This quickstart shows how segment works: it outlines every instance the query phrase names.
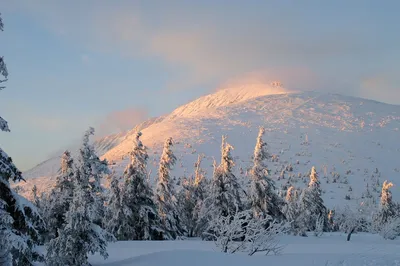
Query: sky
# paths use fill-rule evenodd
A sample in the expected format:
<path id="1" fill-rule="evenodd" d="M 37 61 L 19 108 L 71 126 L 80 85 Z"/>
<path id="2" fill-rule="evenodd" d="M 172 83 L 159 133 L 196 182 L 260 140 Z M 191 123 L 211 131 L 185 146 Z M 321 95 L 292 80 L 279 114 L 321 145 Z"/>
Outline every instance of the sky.
<path id="1" fill-rule="evenodd" d="M 335 1 L 259 0 L 147 1 L 64 0 L 56 1 L 42 1 L 16 0 L 1 2 L 0 9 L 5 31 L 0 32 L 0 55 L 4 56 L 9 72 L 7 88 L 0 92 L 0 113 L 9 123 L 11 133 L 0 133 L 0 146 L 10 155 L 21 170 L 27 170 L 57 152 L 80 140 L 83 133 L 89 126 L 95 127 L 99 136 L 128 129 L 147 118 L 168 113 L 177 107 L 226 84 L 242 80 L 261 79 L 279 80 L 290 90 L 318 90 L 345 94 L 400 105 L 400 66 L 399 1 L 339 0 Z"/>

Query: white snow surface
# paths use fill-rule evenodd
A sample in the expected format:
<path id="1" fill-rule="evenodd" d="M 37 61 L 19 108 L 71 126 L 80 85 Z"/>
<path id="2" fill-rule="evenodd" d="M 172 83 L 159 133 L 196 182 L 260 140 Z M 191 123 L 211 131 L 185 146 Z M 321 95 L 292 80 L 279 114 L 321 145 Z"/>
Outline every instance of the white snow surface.
<path id="1" fill-rule="evenodd" d="M 162 145 L 167 137 L 172 137 L 175 142 L 173 150 L 179 161 L 171 174 L 176 177 L 193 174 L 193 167 L 199 153 L 206 155 L 202 165 L 211 177 L 213 157 L 219 162 L 220 154 L 221 134 L 227 134 L 229 143 L 235 147 L 233 153 L 236 164 L 236 173 L 242 180 L 246 180 L 246 175 L 239 175 L 240 166 L 246 171 L 250 166 L 259 126 L 266 127 L 265 139 L 270 153 L 279 156 L 279 162 L 268 162 L 268 166 L 279 187 L 287 182 L 289 174 L 308 176 L 311 167 L 315 166 L 320 177 L 325 204 L 329 207 L 358 202 L 368 182 L 371 190 L 375 186 L 377 190 L 374 195 L 378 198 L 381 185 L 375 184 L 374 178 L 380 179 L 380 184 L 387 179 L 396 185 L 400 184 L 400 140 L 400 106 L 386 104 L 368 100 L 339 95 L 314 92 L 288 93 L 285 89 L 251 85 L 226 89 L 200 98 L 177 109 L 168 115 L 150 120 L 125 133 L 108 136 L 94 143 L 99 155 L 108 160 L 117 173 L 121 173 L 129 161 L 127 154 L 131 151 L 136 130 L 141 130 L 143 144 L 149 147 L 149 171 L 154 182 L 162 149 Z M 39 192 L 49 190 L 52 186 L 60 166 L 60 157 L 56 156 L 22 174 L 27 181 L 16 184 L 21 187 L 20 193 L 29 198 L 32 186 L 36 183 Z M 292 173 L 286 173 L 284 180 L 278 180 L 282 167 L 292 163 L 294 168 Z M 394 201 L 400 201 L 400 190 L 396 186 L 392 189 Z M 306 186 L 308 179 L 304 182 L 300 179 L 291 185 L 300 188 Z M 332 183 L 332 177 L 334 173 L 340 174 L 342 182 Z M 380 174 L 373 173 L 377 167 Z M 346 195 L 350 196 L 351 200 L 345 200 Z M 330 179 L 329 184 L 325 176 Z"/>
<path id="2" fill-rule="evenodd" d="M 156 266 L 160 265 L 169 266 L 212 266 L 217 265 L 242 266 L 246 265 L 259 266 L 269 265 L 274 266 L 340 266 L 400 266 L 400 240 L 384 240 L 377 235 L 365 234 L 353 234 L 351 241 L 347 243 L 345 234 L 324 234 L 318 238 L 313 236 L 305 237 L 283 236 L 279 239 L 284 246 L 283 253 L 279 255 L 271 255 L 257 254 L 251 257 L 243 253 L 231 254 L 225 254 L 218 251 L 212 242 L 205 242 L 198 240 L 168 241 L 131 241 L 111 243 L 108 248 L 109 257 L 106 261 L 99 255 L 95 254 L 88 259 L 92 265 L 117 266 Z"/>

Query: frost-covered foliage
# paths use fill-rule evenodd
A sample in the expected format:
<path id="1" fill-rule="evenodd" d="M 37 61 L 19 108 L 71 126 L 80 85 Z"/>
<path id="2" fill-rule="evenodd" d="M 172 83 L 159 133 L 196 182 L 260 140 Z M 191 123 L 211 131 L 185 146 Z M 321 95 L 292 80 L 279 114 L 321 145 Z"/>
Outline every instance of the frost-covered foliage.
<path id="1" fill-rule="evenodd" d="M 392 199 L 392 195 L 390 189 L 394 186 L 392 182 L 384 181 L 382 188 L 379 208 L 374 216 L 373 223 L 373 228 L 378 232 L 384 235 L 389 235 L 384 232 L 387 231 L 392 227 L 396 220 L 396 215 L 398 215 L 396 212 L 396 206 Z"/>
<path id="2" fill-rule="evenodd" d="M 251 185 L 249 193 L 251 204 L 251 208 L 253 211 L 255 217 L 264 216 L 268 215 L 279 221 L 283 221 L 285 217 L 281 210 L 283 205 L 283 201 L 275 192 L 275 185 L 273 180 L 269 176 L 269 171 L 265 163 L 265 162 L 270 156 L 267 151 L 267 143 L 264 142 L 262 138 L 265 132 L 265 129 L 261 127 L 258 134 L 257 141 L 254 152 L 253 167 L 250 172 L 251 180 Z"/>
<path id="3" fill-rule="evenodd" d="M 395 216 L 395 211 L 394 204 L 392 200 L 392 195 L 390 190 L 393 186 L 393 183 L 386 181 L 382 184 L 381 198 L 380 201 L 380 209 L 378 215 L 377 213 L 376 222 L 382 224 L 383 224 L 387 222 L 389 218 Z"/>
<path id="4" fill-rule="evenodd" d="M 85 132 L 83 139 L 82 145 L 79 152 L 80 157 L 79 158 L 80 162 L 78 162 L 84 166 L 82 169 L 87 172 L 83 173 L 89 176 L 90 185 L 93 191 L 99 192 L 103 191 L 100 184 L 101 179 L 106 175 L 111 173 L 108 167 L 108 162 L 105 160 L 101 160 L 96 154 L 94 147 L 89 142 L 90 135 L 94 135 L 95 129 L 91 127 Z"/>
<path id="5" fill-rule="evenodd" d="M 65 151 L 61 158 L 61 172 L 57 177 L 55 186 L 47 198 L 42 199 L 40 209 L 42 210 L 42 214 L 46 222 L 47 234 L 45 238 L 48 239 L 52 239 L 58 236 L 58 230 L 62 228 L 65 223 L 65 216 L 69 208 L 73 195 L 74 184 L 73 177 L 74 173 L 73 164 L 73 160 L 71 156 L 69 151 Z"/>
<path id="6" fill-rule="evenodd" d="M 254 217 L 251 210 L 246 210 L 224 217 L 222 216 L 211 221 L 211 222 L 207 230 L 218 248 L 225 253 L 234 253 L 240 251 L 248 253 L 250 256 L 258 252 L 264 252 L 267 254 L 271 253 L 278 254 L 282 248 L 277 240 L 277 236 L 286 232 L 289 225 L 283 222 L 279 223 L 271 220 L 271 217 Z"/>
<path id="7" fill-rule="evenodd" d="M 365 231 L 367 224 L 365 219 L 361 213 L 351 209 L 348 205 L 343 208 L 335 208 L 334 222 L 338 227 L 340 232 L 349 233 L 352 231 L 357 232 L 361 231 Z"/>
<path id="8" fill-rule="evenodd" d="M 201 216 L 203 220 L 209 221 L 217 219 L 219 217 L 225 217 L 232 216 L 236 213 L 244 210 L 244 205 L 241 199 L 241 187 L 236 177 L 233 172 L 234 162 L 231 154 L 232 146 L 226 142 L 226 137 L 223 135 L 222 140 L 221 154 L 222 152 L 221 164 L 218 166 L 215 165 L 213 179 L 211 185 L 211 189 L 210 194 L 205 201 Z"/>
<path id="9" fill-rule="evenodd" d="M 195 236 L 201 236 L 203 226 L 202 223 L 201 212 L 205 203 L 205 199 L 206 199 L 209 193 L 210 182 L 206 177 L 206 172 L 202 169 L 201 165 L 204 155 L 199 155 L 197 161 L 195 165 L 195 172 L 193 188 L 193 195 L 195 206 L 193 212 L 193 218 L 196 223 L 195 228 L 193 234 Z"/>
<path id="10" fill-rule="evenodd" d="M 83 139 L 82 145 L 79 151 L 78 162 L 80 169 L 81 174 L 88 178 L 89 182 L 89 186 L 93 194 L 95 200 L 94 204 L 96 205 L 96 216 L 93 218 L 97 225 L 101 225 L 103 217 L 105 212 L 104 207 L 103 189 L 101 186 L 101 179 L 107 175 L 111 173 L 108 167 L 108 162 L 105 160 L 101 160 L 97 155 L 93 146 L 89 143 L 89 139 L 90 135 L 94 135 L 94 128 L 90 127 L 85 133 Z"/>
<path id="11" fill-rule="evenodd" d="M 193 178 L 191 177 L 188 178 L 184 177 L 181 183 L 181 188 L 178 194 L 178 209 L 182 224 L 184 227 L 188 237 L 193 237 L 196 228 L 197 222 L 195 215 L 196 202 L 195 193 L 195 187 Z"/>
<path id="12" fill-rule="evenodd" d="M 207 195 L 207 191 L 209 184 L 205 176 L 205 171 L 201 167 L 201 162 L 204 155 L 198 155 L 198 159 L 195 164 L 195 168 L 194 175 L 188 178 L 184 177 L 181 183 L 181 188 L 178 194 L 178 202 L 180 217 L 182 217 L 182 223 L 186 230 L 188 237 L 201 236 L 202 228 L 204 225 L 201 219 L 201 211 L 204 204 L 204 201 Z"/>
<path id="13" fill-rule="evenodd" d="M 295 235 L 298 235 L 305 236 L 305 231 L 306 229 L 301 218 L 300 214 L 301 210 L 300 211 L 298 199 L 295 188 L 292 186 L 288 188 L 285 200 L 286 200 L 286 204 L 284 208 L 283 208 L 286 219 L 290 225 L 290 232 Z"/>
<path id="14" fill-rule="evenodd" d="M 121 188 L 120 190 L 119 179 L 114 172 L 107 178 L 111 179 L 109 192 L 108 195 L 108 199 L 106 204 L 107 208 L 103 223 L 105 229 L 116 237 L 117 240 L 125 240 L 124 231 L 122 227 L 124 224 L 129 222 L 133 223 L 135 221 L 128 221 L 125 216 L 123 211 L 121 197 L 122 199 Z"/>
<path id="15" fill-rule="evenodd" d="M 387 221 L 382 226 L 380 230 L 379 234 L 385 239 L 393 240 L 400 236 L 400 217 L 396 216 L 392 217 L 389 217 Z"/>
<path id="16" fill-rule="evenodd" d="M 148 156 L 146 148 L 142 143 L 140 139 L 141 133 L 139 132 L 136 136 L 131 154 L 131 160 L 124 172 L 122 189 L 120 189 L 118 179 L 114 178 L 111 183 L 111 197 L 109 201 L 108 211 L 107 228 L 116 236 L 118 240 L 156 240 L 161 238 L 161 232 L 160 223 L 155 204 L 153 200 L 153 193 L 147 181 L 147 164 Z"/>
<path id="17" fill-rule="evenodd" d="M 179 214 L 182 220 L 182 224 L 184 227 L 188 237 L 198 236 L 202 236 L 201 235 L 206 225 L 206 221 L 202 218 L 202 212 L 204 205 L 204 201 L 208 194 L 209 183 L 205 176 L 205 171 L 201 167 L 201 162 L 204 155 L 199 155 L 195 167 L 194 175 L 187 178 L 185 176 L 181 182 L 181 187 L 178 193 L 178 206 Z"/>
<path id="18" fill-rule="evenodd" d="M 10 186 L 10 181 L 19 181 L 23 180 L 20 171 L 16 168 L 11 159 L 4 151 L 0 149 L 0 261 L 4 262 L 4 265 L 32 265 L 35 260 L 41 260 L 40 255 L 35 250 L 35 245 L 38 244 L 39 236 L 39 228 L 43 226 L 43 222 L 35 206 L 12 190 Z"/>
<path id="19" fill-rule="evenodd" d="M 173 145 L 172 138 L 168 138 L 164 144 L 163 152 L 161 158 L 158 173 L 158 181 L 156 189 L 156 193 L 155 197 L 158 208 L 158 213 L 160 217 L 164 230 L 165 230 L 163 238 L 168 239 L 175 239 L 179 236 L 182 236 L 184 233 L 181 223 L 178 211 L 177 205 L 177 201 L 175 195 L 175 190 L 171 181 L 170 172 L 177 160 L 171 149 Z"/>
<path id="20" fill-rule="evenodd" d="M 317 221 L 319 217 L 323 217 L 324 222 L 323 231 L 327 231 L 328 227 L 327 218 L 327 210 L 324 204 L 323 200 L 321 196 L 322 192 L 320 187 L 320 183 L 318 177 L 315 167 L 312 167 L 308 188 L 304 189 L 301 195 L 300 200 L 300 213 L 302 222 L 307 230 L 312 231 L 316 230 Z"/>
<path id="21" fill-rule="evenodd" d="M 74 179 L 75 180 L 74 189 L 73 200 L 66 215 L 64 228 L 59 231 L 59 236 L 51 241 L 48 246 L 46 261 L 48 265 L 89 265 L 88 260 L 88 255 L 98 252 L 105 258 L 109 257 L 106 250 L 108 241 L 113 240 L 113 236 L 102 229 L 95 221 L 98 216 L 98 212 L 95 193 L 89 182 L 90 173 L 89 169 L 85 169 L 89 165 L 82 163 L 76 168 Z"/>

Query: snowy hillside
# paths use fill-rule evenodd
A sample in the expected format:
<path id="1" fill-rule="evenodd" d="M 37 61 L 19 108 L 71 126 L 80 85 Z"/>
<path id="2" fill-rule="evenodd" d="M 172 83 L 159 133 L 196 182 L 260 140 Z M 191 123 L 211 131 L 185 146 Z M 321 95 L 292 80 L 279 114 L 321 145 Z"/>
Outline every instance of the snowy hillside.
<path id="1" fill-rule="evenodd" d="M 149 166 L 153 179 L 157 168 L 162 144 L 167 137 L 172 137 L 175 141 L 174 149 L 178 162 L 173 173 L 176 177 L 191 175 L 193 166 L 199 152 L 206 155 L 203 166 L 211 176 L 213 158 L 219 161 L 219 152 L 222 133 L 228 135 L 228 142 L 235 147 L 234 153 L 237 173 L 246 182 L 246 171 L 249 166 L 259 126 L 265 126 L 267 132 L 264 139 L 268 142 L 270 154 L 274 155 L 274 160 L 268 163 L 274 178 L 278 183 L 278 190 L 288 182 L 297 187 L 304 187 L 307 179 L 302 177 L 307 175 L 312 166 L 316 166 L 321 178 L 324 199 L 328 207 L 343 203 L 350 198 L 350 202 L 355 202 L 361 197 L 367 182 L 378 198 L 381 182 L 386 179 L 400 185 L 400 167 L 399 163 L 400 149 L 399 135 L 400 123 L 400 106 L 389 105 L 372 101 L 332 94 L 322 94 L 315 92 L 289 93 L 280 87 L 254 86 L 225 89 L 198 99 L 177 109 L 170 114 L 160 118 L 149 121 L 126 133 L 109 136 L 96 142 L 95 146 L 100 155 L 107 159 L 118 172 L 122 172 L 127 162 L 126 157 L 132 146 L 133 133 L 139 129 L 143 132 L 142 142 L 149 147 L 150 162 Z M 24 173 L 27 183 L 19 183 L 21 193 L 28 197 L 33 183 L 38 186 L 39 191 L 49 189 L 59 168 L 59 158 L 55 157 Z M 393 188 L 394 200 L 400 200 L 399 190 Z"/>

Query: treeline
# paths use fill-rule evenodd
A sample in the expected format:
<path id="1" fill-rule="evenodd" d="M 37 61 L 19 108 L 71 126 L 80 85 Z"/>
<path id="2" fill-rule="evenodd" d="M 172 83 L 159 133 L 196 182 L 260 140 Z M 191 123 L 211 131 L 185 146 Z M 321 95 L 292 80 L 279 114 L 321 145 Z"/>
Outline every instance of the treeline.
<path id="1" fill-rule="evenodd" d="M 88 138 L 95 133 L 91 127 L 85 134 L 77 158 L 72 158 L 69 151 L 64 152 L 61 159 L 61 172 L 57 177 L 55 186 L 50 193 L 38 195 L 35 186 L 33 190 L 34 202 L 30 204 L 8 188 L 10 192 L 5 202 L 19 201 L 25 203 L 6 210 L 9 216 L 18 218 L 18 223 L 0 219 L 1 225 L 23 239 L 10 238 L 7 243 L 8 256 L 14 258 L 14 264 L 29 265 L 35 260 L 45 261 L 47 265 L 88 265 L 88 256 L 98 252 L 107 259 L 107 242 L 119 240 L 170 240 L 188 237 L 200 237 L 204 240 L 213 240 L 223 252 L 236 252 L 240 248 L 251 254 L 261 251 L 275 252 L 279 249 L 273 237 L 280 232 L 303 236 L 312 231 L 317 236 L 323 232 L 334 231 L 347 232 L 349 241 L 352 233 L 360 231 L 380 233 L 386 238 L 392 239 L 400 234 L 399 206 L 393 202 L 390 191 L 392 184 L 385 181 L 382 188 L 380 205 L 376 209 L 372 201 L 365 200 L 358 210 L 353 210 L 349 208 L 330 210 L 324 205 L 320 183 L 316 169 L 311 169 L 308 186 L 304 189 L 297 189 L 291 186 L 287 189 L 285 199 L 279 196 L 267 164 L 272 156 L 268 153 L 267 144 L 263 139 L 265 128 L 260 128 L 253 156 L 253 164 L 249 173 L 249 185 L 242 188 L 234 172 L 234 160 L 231 152 L 233 148 L 227 141 L 226 135 L 222 139 L 220 164 L 214 163 L 213 177 L 208 179 L 201 165 L 203 156 L 199 155 L 192 176 L 182 179 L 179 189 L 172 183 L 171 172 L 177 160 L 173 152 L 173 140 L 169 137 L 165 142 L 160 160 L 156 187 L 152 188 L 147 167 L 149 157 L 146 148 L 141 141 L 139 132 L 133 142 L 130 160 L 122 175 L 109 171 L 107 160 L 100 160 Z M 44 257 L 35 252 L 35 245 L 45 245 L 48 251 Z M 109 181 L 110 187 L 106 190 L 100 183 L 103 178 Z"/>

